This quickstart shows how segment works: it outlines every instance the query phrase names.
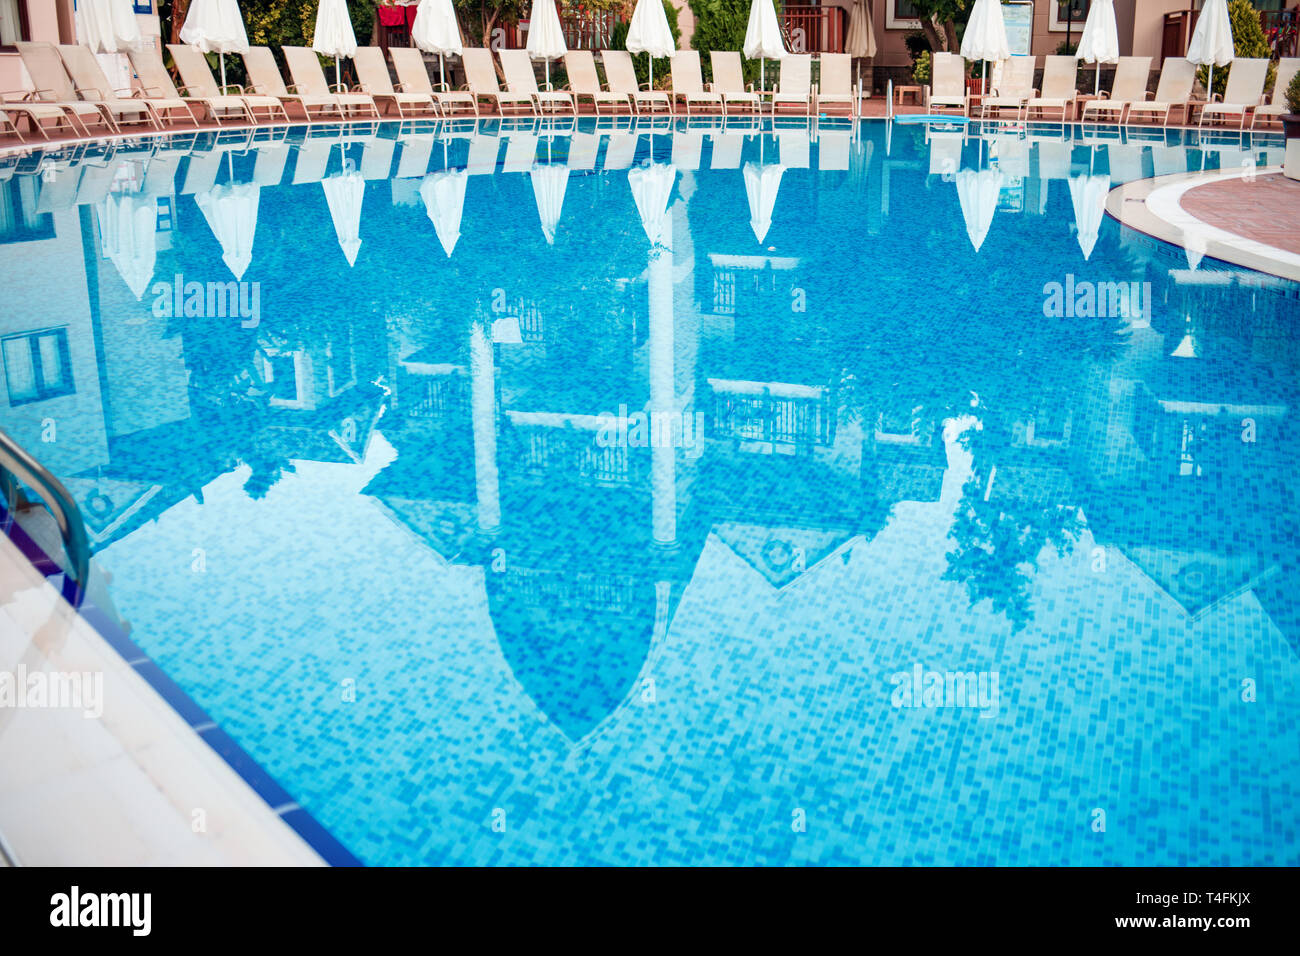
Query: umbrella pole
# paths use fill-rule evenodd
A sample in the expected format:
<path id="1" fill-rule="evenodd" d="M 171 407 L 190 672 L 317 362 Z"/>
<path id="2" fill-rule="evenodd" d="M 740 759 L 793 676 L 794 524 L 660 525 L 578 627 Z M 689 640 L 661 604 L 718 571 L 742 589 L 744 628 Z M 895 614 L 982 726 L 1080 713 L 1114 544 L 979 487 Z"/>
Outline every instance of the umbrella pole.
<path id="1" fill-rule="evenodd" d="M 765 92 L 765 59 L 760 57 L 760 93 Z"/>
<path id="2" fill-rule="evenodd" d="M 653 55 L 648 55 L 649 71 L 649 86 L 652 91 L 653 89 Z"/>
<path id="3" fill-rule="evenodd" d="M 439 56 L 439 65 L 440 87 L 444 92 L 446 87 L 444 69 L 444 55 L 440 51 Z"/>
<path id="4" fill-rule="evenodd" d="M 1099 59 L 1096 64 L 1095 77 L 1095 82 L 1094 95 L 1099 97 L 1100 83 L 1100 70 L 1101 62 Z"/>
<path id="5" fill-rule="evenodd" d="M 221 92 L 224 96 L 227 86 L 226 72 L 224 60 L 224 51 L 219 51 L 219 56 L 221 76 L 222 88 Z"/>
<path id="6" fill-rule="evenodd" d="M 335 83 L 336 89 L 341 83 L 341 77 L 340 58 L 336 56 L 336 85 Z"/>
<path id="7" fill-rule="evenodd" d="M 549 69 L 550 58 L 548 57 L 545 61 L 545 76 L 546 86 L 549 92 L 550 88 Z"/>
<path id="8" fill-rule="evenodd" d="M 1208 80 L 1206 94 L 1207 102 L 1213 102 L 1213 93 L 1212 89 L 1213 83 L 1213 74 L 1214 64 L 1210 63 L 1208 66 Z"/>

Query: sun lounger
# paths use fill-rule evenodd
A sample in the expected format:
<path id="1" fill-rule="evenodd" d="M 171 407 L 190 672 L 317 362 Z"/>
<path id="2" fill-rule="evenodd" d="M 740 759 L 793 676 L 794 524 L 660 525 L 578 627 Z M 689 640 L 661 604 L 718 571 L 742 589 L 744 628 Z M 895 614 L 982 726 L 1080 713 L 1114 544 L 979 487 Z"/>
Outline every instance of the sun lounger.
<path id="1" fill-rule="evenodd" d="M 624 111 L 631 113 L 633 109 L 631 95 L 627 93 L 612 92 L 602 89 L 597 72 L 593 53 L 589 50 L 574 50 L 565 54 L 565 66 L 569 81 L 569 88 L 577 105 L 584 98 L 590 98 L 596 114 L 600 116 L 602 105 L 607 106 L 612 114 Z"/>
<path id="2" fill-rule="evenodd" d="M 281 102 L 282 107 L 288 103 L 297 104 L 309 121 L 314 117 L 335 114 L 341 115 L 341 108 L 336 97 L 331 94 L 319 95 L 297 91 L 292 93 L 285 83 L 270 48 L 253 46 L 243 56 L 249 81 L 247 89 L 260 96 L 272 97 Z"/>
<path id="3" fill-rule="evenodd" d="M 1072 56 L 1049 55 L 1045 57 L 1041 92 L 1031 96 L 1025 103 L 1025 117 L 1030 120 L 1037 110 L 1040 119 L 1047 110 L 1060 110 L 1060 122 L 1067 122 L 1072 117 L 1077 95 L 1077 80 L 1078 60 Z"/>
<path id="4" fill-rule="evenodd" d="M 47 42 L 20 42 L 15 43 L 27 71 L 33 82 L 34 89 L 21 94 L 24 102 L 41 104 L 46 107 L 55 107 L 67 114 L 74 127 L 80 123 L 84 132 L 88 133 L 92 122 L 112 132 L 117 132 L 116 114 L 108 108 L 80 97 L 55 46 Z M 134 105 L 131 115 L 140 116 L 142 107 Z M 20 94 L 7 94 L 5 98 L 13 98 Z"/>
<path id="5" fill-rule="evenodd" d="M 398 91 L 393 85 L 382 50 L 377 47 L 358 47 L 353 59 L 359 81 L 356 91 L 368 95 L 381 111 L 395 112 L 401 118 L 436 115 L 440 112 L 432 91 L 424 92 L 412 92 Z"/>
<path id="6" fill-rule="evenodd" d="M 816 109 L 819 114 L 828 112 L 826 107 L 842 108 L 847 116 L 855 116 L 858 108 L 858 89 L 853 85 L 851 69 L 852 58 L 849 54 L 823 53 L 820 58 L 820 75 L 815 94 Z"/>
<path id="7" fill-rule="evenodd" d="M 1166 58 L 1162 68 L 1157 90 L 1149 98 L 1128 103 L 1128 117 L 1131 122 L 1135 113 L 1153 120 L 1160 119 L 1163 125 L 1168 125 L 1170 112 L 1176 107 L 1182 107 L 1185 112 L 1192 95 L 1196 72 L 1196 67 L 1184 58 Z"/>
<path id="8" fill-rule="evenodd" d="M 672 98 L 675 104 L 680 100 L 687 115 L 691 115 L 693 108 L 708 111 L 725 112 L 723 94 L 704 90 L 699 52 L 695 50 L 675 51 L 671 58 L 671 76 Z"/>
<path id="9" fill-rule="evenodd" d="M 536 115 L 540 109 L 532 95 L 513 91 L 502 92 L 497 81 L 491 50 L 484 48 L 474 48 L 466 47 L 463 52 L 462 61 L 466 72 L 468 91 L 478 100 L 488 100 L 492 102 L 498 114 L 505 115 L 506 111 Z"/>
<path id="10" fill-rule="evenodd" d="M 272 121 L 281 118 L 288 123 L 289 117 L 282 102 L 277 97 L 246 93 L 242 87 L 235 86 L 219 88 L 204 54 L 187 44 L 169 44 L 167 48 L 180 75 L 184 91 L 189 95 L 210 104 L 215 114 L 237 111 L 245 115 L 250 122 L 256 122 L 258 111 L 264 111 L 266 121 Z M 231 89 L 239 92 L 231 95 Z"/>
<path id="11" fill-rule="evenodd" d="M 1103 91 L 1102 98 L 1086 101 L 1080 118 L 1084 121 L 1100 122 L 1102 117 L 1112 117 L 1115 123 L 1124 123 L 1129 103 L 1146 101 L 1151 57 L 1126 56 L 1120 57 L 1110 92 Z"/>
<path id="12" fill-rule="evenodd" d="M 450 91 L 440 84 L 433 84 L 424 60 L 424 54 L 416 48 L 393 46 L 388 49 L 399 80 L 394 89 L 402 93 L 432 95 L 444 116 L 452 116 L 458 113 L 471 113 L 477 117 L 478 107 L 476 96 L 466 91 Z"/>
<path id="13" fill-rule="evenodd" d="M 171 122 L 176 113 L 182 114 L 179 118 L 188 120 L 198 129 L 199 123 L 190 105 L 176 96 L 148 96 L 143 91 L 113 90 L 99 62 L 89 48 L 81 45 L 59 45 L 57 49 L 67 71 L 76 87 L 76 91 L 81 98 L 92 102 L 113 114 L 119 125 L 125 121 L 125 117 L 135 117 L 137 121 L 145 121 L 161 131 L 165 119 Z"/>
<path id="14" fill-rule="evenodd" d="M 1268 103 L 1260 106 L 1254 111 L 1257 119 L 1263 117 L 1275 120 L 1282 115 L 1291 112 L 1286 100 L 1285 92 L 1295 76 L 1300 70 L 1300 57 L 1283 57 L 1278 62 L 1275 83 Z"/>
<path id="15" fill-rule="evenodd" d="M 128 57 L 142 89 L 137 93 L 148 97 L 170 100 L 182 100 L 182 92 L 178 90 L 154 47 L 129 50 Z M 210 98 L 198 95 L 186 89 L 184 96 L 190 113 L 193 118 L 193 104 L 201 105 L 207 116 L 220 126 L 220 111 L 235 111 L 239 118 L 251 123 L 255 121 L 241 98 L 218 96 Z"/>
<path id="16" fill-rule="evenodd" d="M 332 88 L 326 78 L 317 53 L 308 47 L 283 46 L 282 51 L 293 82 L 292 90 L 303 96 L 322 97 L 333 97 L 338 112 L 343 116 L 367 115 L 377 118 L 381 115 L 373 98 L 363 93 L 347 92 L 344 87 Z"/>
<path id="17" fill-rule="evenodd" d="M 576 103 L 572 92 L 554 90 L 550 86 L 545 90 L 539 89 L 530 54 L 525 50 L 511 50 L 501 49 L 499 55 L 509 92 L 516 94 L 524 94 L 531 97 L 540 114 L 563 112 L 576 115 Z"/>
<path id="18" fill-rule="evenodd" d="M 966 60 L 959 55 L 948 53 L 933 53 L 931 66 L 932 83 L 924 87 L 925 112 L 932 113 L 954 109 L 960 110 L 964 114 L 968 112 L 968 101 L 965 82 L 966 74 Z"/>
<path id="19" fill-rule="evenodd" d="M 1241 130 L 1247 128 L 1247 116 L 1252 129 L 1255 121 L 1255 111 L 1263 101 L 1263 90 L 1266 80 L 1269 61 L 1265 58 L 1240 58 L 1233 61 L 1224 94 L 1220 100 L 1205 105 L 1200 112 L 1200 126 L 1205 126 L 1207 120 L 1225 120 L 1229 117 L 1238 116 Z"/>
<path id="20" fill-rule="evenodd" d="M 760 100 L 758 94 L 753 91 L 752 86 L 747 87 L 744 82 L 740 53 L 733 51 L 711 51 L 710 56 L 713 78 L 709 91 L 721 95 L 724 113 L 752 112 L 757 114 L 760 110 Z"/>
<path id="21" fill-rule="evenodd" d="M 790 54 L 781 59 L 780 76 L 777 89 L 769 95 L 773 114 L 784 112 L 801 113 L 806 116 L 811 116 L 813 101 L 811 81 L 811 66 L 812 58 L 810 54 Z"/>
<path id="22" fill-rule="evenodd" d="M 28 95 L 20 90 L 12 93 L 5 93 L 0 99 L 0 128 L 10 130 L 22 143 L 26 141 L 13 119 L 14 115 L 25 119 L 29 133 L 39 133 L 43 139 L 48 139 L 50 135 L 41 121 L 54 118 L 56 131 L 66 125 L 75 135 L 87 135 L 86 129 L 78 124 L 76 114 L 59 105 L 32 101 L 26 102 L 10 98 Z"/>
<path id="23" fill-rule="evenodd" d="M 1018 120 L 1024 111 L 1027 103 L 1034 95 L 1033 80 L 1037 57 L 1029 56 L 1013 56 L 1003 65 L 1002 74 L 992 94 L 981 98 L 981 118 L 987 117 L 991 110 L 996 117 L 1006 110 L 1014 110 Z"/>
<path id="24" fill-rule="evenodd" d="M 649 89 L 648 85 L 643 88 L 638 82 L 630 54 L 624 50 L 604 50 L 601 54 L 610 91 L 631 96 L 635 112 L 639 113 L 672 112 L 672 100 L 666 92 Z"/>

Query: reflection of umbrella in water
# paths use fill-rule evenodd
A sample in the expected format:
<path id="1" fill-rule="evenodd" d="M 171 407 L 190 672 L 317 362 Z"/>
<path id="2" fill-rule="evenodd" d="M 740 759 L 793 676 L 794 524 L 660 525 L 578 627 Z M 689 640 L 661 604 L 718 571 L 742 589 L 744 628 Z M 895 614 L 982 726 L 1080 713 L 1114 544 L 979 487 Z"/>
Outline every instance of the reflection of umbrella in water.
<path id="1" fill-rule="evenodd" d="M 112 261 L 118 272 L 137 300 L 141 300 L 152 279 L 156 261 L 156 236 L 157 212 L 154 197 L 117 192 L 100 201 L 97 208 L 103 253 Z"/>
<path id="2" fill-rule="evenodd" d="M 1068 184 L 1075 215 L 1078 242 L 1085 259 L 1089 259 L 1096 245 L 1105 211 L 1106 200 L 1110 190 L 1110 180 L 1108 175 L 1091 174 L 1071 178 Z"/>
<path id="3" fill-rule="evenodd" d="M 468 177 L 464 170 L 446 170 L 427 174 L 421 183 L 419 190 L 428 216 L 449 259 L 460 236 L 460 228 Z"/>
<path id="4" fill-rule="evenodd" d="M 339 243 L 350 266 L 354 266 L 361 244 L 359 232 L 362 205 L 364 196 L 364 180 L 348 160 L 342 172 L 323 179 L 321 183 Z"/>
<path id="5" fill-rule="evenodd" d="M 751 216 L 750 223 L 758 242 L 762 243 L 771 227 L 773 211 L 785 167 L 779 164 L 756 164 L 751 162 L 744 165 L 743 176 Z"/>
<path id="6" fill-rule="evenodd" d="M 569 173 L 567 166 L 557 165 L 537 165 L 530 170 L 530 176 L 542 229 L 547 243 L 553 245 L 562 209 Z"/>
<path id="7" fill-rule="evenodd" d="M 667 213 L 667 209 L 676 177 L 676 169 L 670 165 L 652 163 L 632 169 L 628 173 L 629 184 L 645 233 L 655 252 L 671 247 L 671 237 Z"/>
<path id="8" fill-rule="evenodd" d="M 979 171 L 963 170 L 957 174 L 956 184 L 959 201 L 969 238 L 976 252 L 980 250 L 990 228 L 1003 183 L 1002 173 L 995 169 L 986 169 Z"/>
<path id="9" fill-rule="evenodd" d="M 221 246 L 223 260 L 237 280 L 241 280 L 251 262 L 258 212 L 260 188 L 253 184 L 223 184 L 196 196 L 196 202 L 214 236 Z"/>

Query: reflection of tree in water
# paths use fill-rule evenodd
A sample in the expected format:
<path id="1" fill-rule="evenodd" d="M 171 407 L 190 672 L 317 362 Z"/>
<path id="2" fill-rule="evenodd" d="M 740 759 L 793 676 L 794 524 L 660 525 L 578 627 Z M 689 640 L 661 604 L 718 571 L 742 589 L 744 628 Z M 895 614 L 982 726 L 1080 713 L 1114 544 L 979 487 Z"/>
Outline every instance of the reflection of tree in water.
<path id="1" fill-rule="evenodd" d="M 185 338 L 185 360 L 190 372 L 190 399 L 205 447 L 204 452 L 230 470 L 242 461 L 252 471 L 243 488 L 255 500 L 263 497 L 284 473 L 295 470 L 287 458 L 266 448 L 263 436 L 271 413 L 270 400 L 272 389 L 261 370 L 269 364 L 270 355 L 286 345 L 287 340 L 264 324 L 255 331 L 225 326 L 217 328 L 209 319 L 192 319 L 183 330 Z"/>
<path id="2" fill-rule="evenodd" d="M 1064 505 L 1026 506 L 1008 511 L 1000 501 L 984 501 L 985 478 L 975 473 L 965 484 L 949 536 L 957 544 L 948 554 L 948 566 L 942 580 L 962 582 L 967 588 L 972 608 L 987 597 L 995 612 L 1004 614 L 1018 631 L 1034 617 L 1030 604 L 1029 587 L 1041 550 L 1051 545 L 1062 558 L 1072 550 L 1083 528 L 1083 518 L 1078 508 Z"/>

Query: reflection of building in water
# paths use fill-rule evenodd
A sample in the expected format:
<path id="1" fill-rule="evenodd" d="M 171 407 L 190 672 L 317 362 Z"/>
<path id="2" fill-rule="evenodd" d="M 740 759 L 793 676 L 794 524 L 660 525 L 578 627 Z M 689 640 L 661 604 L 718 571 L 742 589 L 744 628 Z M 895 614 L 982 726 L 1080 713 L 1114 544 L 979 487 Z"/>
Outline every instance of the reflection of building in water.
<path id="1" fill-rule="evenodd" d="M 1087 393 L 1078 405 L 1076 426 L 1084 441 L 1075 443 L 1074 463 L 1085 490 L 1083 504 L 1099 543 L 1115 545 L 1195 618 L 1222 600 L 1251 588 L 1262 594 L 1278 574 L 1290 574 L 1296 530 L 1293 522 L 1278 522 L 1279 512 L 1295 516 L 1293 466 L 1298 446 L 1286 423 L 1294 413 L 1293 387 L 1284 383 L 1285 355 L 1261 355 L 1256 339 L 1270 339 L 1269 314 L 1281 302 L 1269 302 L 1267 289 L 1255 292 L 1258 319 L 1249 311 L 1249 292 L 1240 293 L 1241 312 L 1223 308 L 1222 287 L 1211 309 L 1193 293 L 1183 301 L 1184 326 L 1134 328 L 1127 352 L 1107 368 L 1092 368 Z M 1278 621 L 1296 642 L 1295 622 Z"/>
<path id="2" fill-rule="evenodd" d="M 244 462 L 254 469 L 250 488 L 263 494 L 294 458 L 359 461 L 380 410 L 380 390 L 357 383 L 373 381 L 379 370 L 363 366 L 383 351 L 365 347 L 372 338 L 355 316 L 299 321 L 283 335 L 272 320 L 255 331 L 241 328 L 238 316 L 184 318 L 155 308 L 154 282 L 168 286 L 189 267 L 193 278 L 209 278 L 212 264 L 172 241 L 183 219 L 206 230 L 191 201 L 178 202 L 178 186 L 227 174 L 234 168 L 211 160 L 229 155 L 213 137 L 175 137 L 148 148 L 126 145 L 94 152 L 82 146 L 38 159 L 25 174 L 0 183 L 0 270 L 9 277 L 44 276 L 48 262 L 82 263 L 80 274 L 58 281 L 12 281 L 3 337 L 5 426 L 64 481 L 82 510 L 93 549 L 99 550 L 191 495 L 199 497 L 208 481 Z M 305 302 L 299 312 L 309 316 L 316 303 Z"/>

